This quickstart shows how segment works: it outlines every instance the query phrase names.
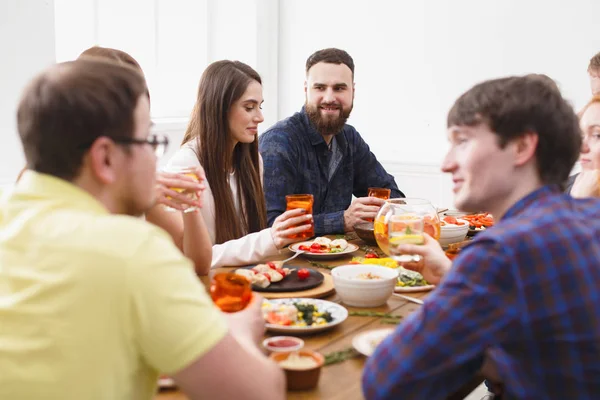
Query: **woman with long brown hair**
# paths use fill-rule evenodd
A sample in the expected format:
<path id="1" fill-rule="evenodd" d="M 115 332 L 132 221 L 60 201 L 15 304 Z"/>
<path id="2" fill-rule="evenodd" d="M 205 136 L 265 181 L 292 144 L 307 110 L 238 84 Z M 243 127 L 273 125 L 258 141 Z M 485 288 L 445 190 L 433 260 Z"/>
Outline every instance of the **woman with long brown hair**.
<path id="1" fill-rule="evenodd" d="M 199 266 L 204 258 L 202 248 L 208 237 L 213 246 L 211 267 L 242 265 L 260 261 L 279 253 L 279 249 L 297 240 L 287 237 L 311 229 L 312 215 L 304 215 L 304 210 L 292 210 L 282 214 L 274 223 L 271 229 L 267 227 L 265 198 L 262 187 L 262 161 L 258 152 L 257 129 L 263 118 L 261 110 L 262 99 L 262 83 L 259 74 L 246 64 L 238 61 L 221 60 L 210 64 L 201 77 L 196 104 L 193 109 L 181 148 L 169 162 L 169 166 L 186 167 L 203 167 L 206 175 L 206 188 L 202 194 L 202 208 L 196 213 L 170 213 L 159 207 L 154 207 L 147 215 L 147 220 L 161 226 L 169 232 L 185 254 L 195 262 L 198 274 L 206 274 L 208 270 Z"/>

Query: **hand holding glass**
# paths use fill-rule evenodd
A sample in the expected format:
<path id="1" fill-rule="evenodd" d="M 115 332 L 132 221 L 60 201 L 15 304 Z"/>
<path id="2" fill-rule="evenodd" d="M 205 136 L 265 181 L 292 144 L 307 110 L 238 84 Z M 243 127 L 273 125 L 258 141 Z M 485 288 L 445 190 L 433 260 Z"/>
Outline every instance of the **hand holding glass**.
<path id="1" fill-rule="evenodd" d="M 197 174 L 197 167 L 167 167 L 164 171 L 169 173 L 176 174 L 180 174 L 190 178 L 198 182 L 200 180 Z M 192 201 L 197 201 L 198 199 L 197 193 L 189 191 L 186 193 Z M 184 193 L 186 190 L 182 188 L 173 187 L 169 187 L 169 189 L 179 193 Z M 187 208 L 182 212 L 187 213 L 196 211 L 199 207 L 193 206 Z M 179 211 L 171 207 L 164 206 L 165 210 L 170 212 L 174 212 Z"/>
<path id="2" fill-rule="evenodd" d="M 292 195 L 286 195 L 286 211 L 297 209 L 304 209 L 306 212 L 306 214 L 312 214 L 313 210 L 314 198 L 312 194 L 296 194 Z M 289 236 L 290 239 L 306 239 L 310 238 L 314 236 L 314 223 L 311 223 L 312 227 L 311 229 Z M 296 226 L 301 226 L 304 224 L 300 224 Z"/>

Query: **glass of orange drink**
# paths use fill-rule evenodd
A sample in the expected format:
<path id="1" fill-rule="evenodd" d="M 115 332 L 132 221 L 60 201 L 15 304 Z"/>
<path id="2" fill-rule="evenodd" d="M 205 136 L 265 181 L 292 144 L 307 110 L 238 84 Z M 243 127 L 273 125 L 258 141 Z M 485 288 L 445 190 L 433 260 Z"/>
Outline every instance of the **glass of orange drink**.
<path id="1" fill-rule="evenodd" d="M 383 200 L 387 200 L 390 198 L 391 194 L 391 189 L 385 188 L 370 187 L 369 189 L 368 187 L 368 197 L 375 197 Z M 373 222 L 374 220 L 370 218 L 365 219 L 370 222 Z"/>
<path id="2" fill-rule="evenodd" d="M 212 277 L 210 288 L 210 294 L 213 301 L 223 312 L 231 313 L 243 310 L 250 302 L 252 298 L 251 282 L 246 277 L 232 273 L 217 273 Z"/>
<path id="3" fill-rule="evenodd" d="M 368 197 L 374 197 L 379 198 L 384 200 L 388 200 L 390 198 L 391 194 L 391 189 L 385 188 L 377 188 L 372 187 L 368 188 Z"/>
<path id="4" fill-rule="evenodd" d="M 402 227 L 402 215 L 407 215 L 422 221 L 422 228 L 420 231 L 428 234 L 438 241 L 441 231 L 440 221 L 436 209 L 428 200 L 412 198 L 396 198 L 387 200 L 378 213 L 374 222 L 374 232 L 375 238 L 380 248 L 385 254 L 390 255 L 390 222 L 398 223 L 398 230 Z M 418 232 L 419 225 L 415 223 L 414 226 Z M 395 233 L 397 229 L 392 229 Z"/>
<path id="5" fill-rule="evenodd" d="M 300 208 L 305 210 L 307 214 L 312 214 L 313 210 L 314 198 L 312 194 L 295 194 L 291 195 L 286 195 L 286 211 Z M 313 223 L 311 229 L 289 236 L 289 238 L 294 239 L 306 239 L 310 238 L 314 236 L 314 225 Z"/>

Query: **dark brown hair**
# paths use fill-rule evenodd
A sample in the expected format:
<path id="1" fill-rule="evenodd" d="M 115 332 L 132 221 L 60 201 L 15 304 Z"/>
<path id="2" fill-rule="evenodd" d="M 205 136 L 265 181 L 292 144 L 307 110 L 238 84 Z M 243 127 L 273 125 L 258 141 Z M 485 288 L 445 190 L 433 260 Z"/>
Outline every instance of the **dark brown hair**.
<path id="1" fill-rule="evenodd" d="M 595 73 L 599 73 L 600 71 L 600 52 L 599 52 L 592 57 L 589 62 L 588 69 L 587 68 L 588 73 L 594 72 Z"/>
<path id="2" fill-rule="evenodd" d="M 83 157 L 89 147 L 98 137 L 105 136 L 116 138 L 132 137 L 134 129 L 134 112 L 140 97 L 148 93 L 144 77 L 136 69 L 99 59 L 82 59 L 52 66 L 34 79 L 25 90 L 19 105 L 17 115 L 18 130 L 24 149 L 28 169 L 66 179 L 71 180 L 77 176 L 81 167 Z"/>
<path id="3" fill-rule="evenodd" d="M 262 84 L 259 74 L 249 66 L 239 61 L 224 60 L 215 62 L 208 66 L 201 78 L 196 102 L 183 140 L 184 144 L 197 138 L 196 153 L 200 163 L 203 167 L 214 198 L 216 227 L 216 244 L 239 238 L 248 233 L 260 231 L 266 227 L 266 205 L 260 177 L 258 145 L 257 140 L 251 143 L 237 143 L 233 151 L 233 158 L 231 152 L 233 144 L 229 129 L 229 116 L 232 105 L 242 96 L 251 82 L 255 81 Z M 235 209 L 233 196 L 228 180 L 231 171 L 235 172 L 238 185 L 238 202 L 241 206 L 241 216 Z"/>
<path id="4" fill-rule="evenodd" d="M 512 140 L 530 132 L 538 134 L 538 143 L 535 156 L 539 176 L 543 183 L 563 185 L 578 157 L 581 145 L 581 136 L 578 119 L 572 108 L 562 96 L 555 83 L 546 76 L 530 75 L 522 77 L 510 77 L 486 81 L 475 86 L 458 98 L 448 114 L 447 126 L 474 126 L 484 123 L 498 136 L 499 147 L 503 148 Z"/>
<path id="5" fill-rule="evenodd" d="M 125 64 L 133 67 L 137 69 L 143 73 L 142 69 L 139 63 L 129 54 L 121 50 L 116 49 L 97 46 L 92 47 L 87 49 L 80 54 L 79 58 L 88 57 L 99 57 L 111 60 L 115 62 Z"/>
<path id="6" fill-rule="evenodd" d="M 117 49 L 97 46 L 92 47 L 87 49 L 81 53 L 78 59 L 84 59 L 90 57 L 94 57 L 112 61 L 122 65 L 130 66 L 136 69 L 143 75 L 145 75 L 140 65 L 134 57 L 127 53 L 121 50 Z M 148 98 L 150 99 L 149 93 Z"/>
<path id="7" fill-rule="evenodd" d="M 311 67 L 320 62 L 335 64 L 343 64 L 347 66 L 351 71 L 354 77 L 354 63 L 352 57 L 345 51 L 340 49 L 334 48 L 326 48 L 318 51 L 314 53 L 307 59 L 306 64 L 306 73 L 307 75 Z"/>

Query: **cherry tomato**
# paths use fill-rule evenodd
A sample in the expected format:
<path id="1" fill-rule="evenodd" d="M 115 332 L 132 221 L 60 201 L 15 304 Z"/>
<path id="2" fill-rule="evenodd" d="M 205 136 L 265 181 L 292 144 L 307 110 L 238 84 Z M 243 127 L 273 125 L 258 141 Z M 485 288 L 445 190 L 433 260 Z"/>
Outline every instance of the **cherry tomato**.
<path id="1" fill-rule="evenodd" d="M 286 275 L 286 274 L 284 270 L 280 268 L 275 270 L 282 275 L 284 278 Z"/>
<path id="2" fill-rule="evenodd" d="M 276 265 L 272 262 L 268 262 L 267 265 L 270 268 L 274 270 L 278 270 L 277 269 Z"/>
<path id="3" fill-rule="evenodd" d="M 367 253 L 366 255 L 365 253 L 365 258 L 379 258 L 379 256 L 375 253 Z"/>
<path id="4" fill-rule="evenodd" d="M 306 251 L 310 251 L 310 247 L 305 245 L 301 245 L 297 248 L 299 248 L 299 250 Z"/>
<path id="5" fill-rule="evenodd" d="M 311 244 L 310 248 L 312 249 L 319 250 L 321 249 L 321 245 L 317 244 L 319 243 L 314 243 L 312 244 Z"/>
<path id="6" fill-rule="evenodd" d="M 268 274 L 267 273 L 263 273 L 263 275 L 267 278 L 270 283 L 271 281 L 271 276 Z"/>
<path id="7" fill-rule="evenodd" d="M 298 278 L 301 280 L 305 280 L 305 279 L 309 278 L 310 274 L 310 270 L 304 268 L 297 271 Z"/>

